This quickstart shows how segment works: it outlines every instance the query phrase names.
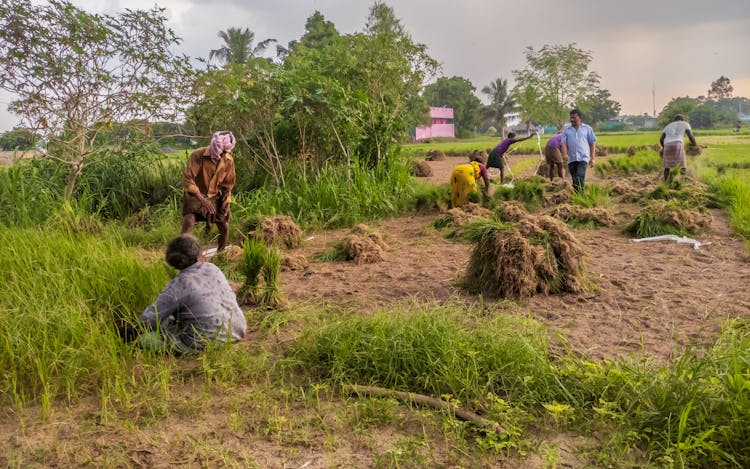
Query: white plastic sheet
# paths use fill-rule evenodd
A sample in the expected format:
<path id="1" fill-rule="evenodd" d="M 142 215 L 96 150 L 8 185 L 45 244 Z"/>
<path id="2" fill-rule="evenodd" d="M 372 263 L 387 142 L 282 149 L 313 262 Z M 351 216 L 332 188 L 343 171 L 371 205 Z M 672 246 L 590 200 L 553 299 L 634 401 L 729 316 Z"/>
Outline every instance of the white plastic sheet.
<path id="1" fill-rule="evenodd" d="M 645 238 L 636 239 L 632 239 L 633 242 L 656 241 L 674 241 L 680 243 L 692 244 L 694 249 L 698 250 L 700 246 L 711 244 L 709 243 L 702 243 L 694 239 L 685 237 L 680 237 L 676 235 L 670 234 L 666 234 L 668 235 L 663 235 Z"/>

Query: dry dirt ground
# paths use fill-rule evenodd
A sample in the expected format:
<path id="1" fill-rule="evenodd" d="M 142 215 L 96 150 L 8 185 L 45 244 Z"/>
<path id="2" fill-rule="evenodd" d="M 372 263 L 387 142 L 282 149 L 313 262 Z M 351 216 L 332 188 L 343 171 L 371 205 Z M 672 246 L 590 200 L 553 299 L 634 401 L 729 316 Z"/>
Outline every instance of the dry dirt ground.
<path id="1" fill-rule="evenodd" d="M 162 405 L 160 415 L 131 415 L 109 423 L 101 418 L 101 403 L 93 399 L 56 412 L 44 423 L 31 409 L 18 416 L 11 408 L 0 412 L 0 464 L 12 467 L 264 467 L 274 468 L 425 467 L 553 467 L 540 448 L 521 459 L 489 455 L 484 459 L 469 459 L 444 436 L 444 423 L 418 410 L 398 405 L 393 422 L 360 431 L 348 422 L 361 407 L 355 399 L 336 398 L 308 404 L 286 388 L 277 389 L 270 383 L 258 390 L 252 383 L 227 389 L 203 385 L 199 361 L 185 360 L 184 383 L 170 385 L 170 399 Z M 488 310 L 532 317 L 546 325 L 554 344 L 562 334 L 570 348 L 594 358 L 612 358 L 640 354 L 666 361 L 689 345 L 714 342 L 724 319 L 732 317 L 750 318 L 750 262 L 741 241 L 732 236 L 726 215 L 715 209 L 709 232 L 696 237 L 703 245 L 696 251 L 691 245 L 668 242 L 635 243 L 619 232 L 634 207 L 621 206 L 620 225 L 594 230 L 573 230 L 586 249 L 585 266 L 596 288 L 585 293 L 534 297 L 522 302 L 483 300 Z M 309 262 L 307 268 L 281 273 L 282 295 L 293 305 L 324 305 L 368 315 L 380 308 L 420 301 L 479 303 L 480 299 L 457 288 L 457 283 L 467 263 L 472 246 L 447 239 L 431 225 L 438 213 L 375 221 L 367 225 L 383 236 L 388 247 L 381 262 L 366 264 L 347 262 Z M 556 467 L 591 467 L 579 449 L 588 442 L 577 435 L 535 435 L 556 454 Z M 349 234 L 349 229 L 304 233 L 304 246 L 287 253 L 309 259 Z M 453 167 L 466 158 L 450 158 L 430 163 L 434 174 L 428 181 L 445 184 Z M 241 346 L 253 348 L 263 334 L 255 329 Z M 413 451 L 431 456 L 416 458 Z"/>
<path id="2" fill-rule="evenodd" d="M 742 241 L 733 237 L 725 213 L 713 209 L 711 226 L 707 232 L 695 238 L 703 244 L 697 251 L 692 245 L 669 241 L 636 243 L 620 232 L 629 217 L 620 216 L 621 224 L 595 230 L 574 230 L 575 235 L 586 247 L 585 263 L 589 277 L 596 285 L 595 290 L 579 294 L 536 296 L 518 304 L 484 299 L 485 306 L 530 316 L 547 325 L 552 336 L 563 334 L 573 349 L 596 358 L 612 358 L 633 353 L 668 359 L 687 345 L 711 342 L 717 338 L 723 320 L 733 317 L 750 318 L 750 263 Z M 307 269 L 282 273 L 282 290 L 292 304 L 317 300 L 366 312 L 413 297 L 422 300 L 478 302 L 479 298 L 457 289 L 457 282 L 469 259 L 471 245 L 448 240 L 431 226 L 436 214 L 373 221 L 368 227 L 383 236 L 388 247 L 381 262 L 360 265 L 350 262 L 311 262 Z M 309 239 L 296 253 L 310 257 L 346 235 L 349 229 L 305 234 Z M 446 183 L 454 166 L 465 161 L 465 157 L 448 157 L 444 160 L 429 162 L 434 174 L 425 180 L 432 183 Z M 614 209 L 624 214 L 631 213 L 635 208 L 616 203 Z M 588 180 L 596 181 L 595 173 L 589 169 Z M 538 157 L 513 156 L 515 160 Z"/>

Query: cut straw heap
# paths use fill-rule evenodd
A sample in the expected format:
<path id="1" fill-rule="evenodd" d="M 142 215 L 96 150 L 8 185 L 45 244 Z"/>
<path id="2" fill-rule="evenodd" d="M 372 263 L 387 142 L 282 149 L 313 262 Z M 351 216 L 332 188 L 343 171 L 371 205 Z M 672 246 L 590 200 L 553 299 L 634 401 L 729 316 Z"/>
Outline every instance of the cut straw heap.
<path id="1" fill-rule="evenodd" d="M 488 220 L 476 220 L 466 227 L 466 236 L 475 244 L 463 283 L 467 289 L 492 297 L 523 298 L 538 293 L 578 292 L 583 290 L 584 281 L 583 248 L 563 222 L 548 216 L 534 216 L 526 214 L 523 218 L 514 205 L 512 212 L 515 220 L 503 222 Z"/>

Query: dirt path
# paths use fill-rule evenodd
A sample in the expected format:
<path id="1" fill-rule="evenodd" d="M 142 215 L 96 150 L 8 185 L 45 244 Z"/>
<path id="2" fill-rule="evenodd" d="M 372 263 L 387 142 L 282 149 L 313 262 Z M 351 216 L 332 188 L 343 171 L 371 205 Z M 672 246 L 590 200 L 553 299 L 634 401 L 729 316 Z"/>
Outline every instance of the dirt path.
<path id="1" fill-rule="evenodd" d="M 726 214 L 714 209 L 712 225 L 707 233 L 696 238 L 705 245 L 696 250 L 691 245 L 668 242 L 635 243 L 619 232 L 624 224 L 597 230 L 574 230 L 575 236 L 587 247 L 585 260 L 590 279 L 597 285 L 595 291 L 578 294 L 539 296 L 511 305 L 506 301 L 485 301 L 488 308 L 502 309 L 517 314 L 528 314 L 548 326 L 552 336 L 559 332 L 566 336 L 571 348 L 597 358 L 611 358 L 635 353 L 667 359 L 687 345 L 715 341 L 723 320 L 733 317 L 750 318 L 750 290 L 746 287 L 750 274 L 750 264 L 741 241 L 733 238 Z M 455 286 L 468 261 L 471 245 L 445 239 L 431 224 L 438 214 L 431 214 L 378 221 L 368 226 L 383 235 L 389 247 L 382 262 L 358 265 L 351 262 L 313 262 L 303 271 L 284 272 L 282 276 L 282 290 L 292 304 L 314 301 L 365 312 L 414 298 L 421 300 L 477 302 L 480 298 L 465 293 Z M 306 234 L 313 237 L 294 253 L 309 256 L 325 251 L 331 243 L 342 240 L 349 229 Z M 435 183 L 446 182 L 453 167 L 466 158 L 449 158 L 431 163 L 434 175 L 426 180 Z M 617 205 L 617 209 L 632 212 L 636 208 Z"/>

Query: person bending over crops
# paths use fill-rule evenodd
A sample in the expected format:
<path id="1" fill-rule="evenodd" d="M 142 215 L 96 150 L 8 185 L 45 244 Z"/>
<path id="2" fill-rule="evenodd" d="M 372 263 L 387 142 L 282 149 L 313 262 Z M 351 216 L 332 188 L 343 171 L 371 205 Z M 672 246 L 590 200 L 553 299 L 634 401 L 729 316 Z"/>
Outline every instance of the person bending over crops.
<path id="1" fill-rule="evenodd" d="M 504 180 L 505 166 L 505 159 L 504 155 L 512 144 L 526 140 L 532 137 L 533 133 L 524 138 L 516 139 L 516 133 L 509 133 L 507 138 L 503 139 L 496 147 L 489 152 L 487 167 L 494 168 L 498 168 L 500 172 L 500 183 L 502 184 Z"/>
<path id="2" fill-rule="evenodd" d="M 561 151 L 562 147 L 562 131 L 560 131 L 548 141 L 545 147 L 545 159 L 549 169 L 549 178 L 552 182 L 555 172 L 561 178 L 563 178 L 563 159 Z"/>
<path id="3" fill-rule="evenodd" d="M 452 172 L 450 181 L 451 185 L 451 199 L 452 207 L 459 207 L 465 205 L 468 201 L 470 194 L 477 193 L 477 186 L 476 181 L 481 177 L 483 181 L 484 185 L 482 193 L 485 198 L 488 198 L 489 180 L 487 169 L 479 155 L 474 155 L 469 163 L 456 166 Z"/>
<path id="4" fill-rule="evenodd" d="M 226 247 L 229 230 L 231 195 L 236 179 L 234 161 L 232 156 L 229 152 L 234 148 L 236 141 L 231 131 L 219 131 L 214 133 L 209 146 L 197 149 L 190 156 L 184 172 L 182 181 L 184 192 L 183 217 L 182 234 L 191 234 L 196 222 L 205 220 L 207 232 L 215 222 L 219 233 L 217 252 L 221 252 Z"/>
<path id="5" fill-rule="evenodd" d="M 684 121 L 684 117 L 680 114 L 675 116 L 675 120 L 665 127 L 660 137 L 660 143 L 662 147 L 663 173 L 663 177 L 665 181 L 668 179 L 671 168 L 680 167 L 681 174 L 684 174 L 686 170 L 686 155 L 684 147 L 684 136 L 687 135 L 692 145 L 696 146 L 697 144 L 692 132 L 690 124 Z"/>
<path id="6" fill-rule="evenodd" d="M 139 336 L 139 344 L 146 349 L 173 353 L 179 355 L 193 353 L 203 349 L 208 341 L 233 342 L 244 338 L 247 328 L 246 319 L 237 302 L 236 297 L 222 271 L 215 264 L 197 261 L 200 245 L 197 239 L 191 235 L 182 235 L 168 242 L 166 250 L 166 260 L 169 265 L 179 270 L 179 274 L 167 284 L 158 296 L 155 302 L 147 307 L 140 316 L 140 323 L 150 331 Z"/>

